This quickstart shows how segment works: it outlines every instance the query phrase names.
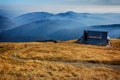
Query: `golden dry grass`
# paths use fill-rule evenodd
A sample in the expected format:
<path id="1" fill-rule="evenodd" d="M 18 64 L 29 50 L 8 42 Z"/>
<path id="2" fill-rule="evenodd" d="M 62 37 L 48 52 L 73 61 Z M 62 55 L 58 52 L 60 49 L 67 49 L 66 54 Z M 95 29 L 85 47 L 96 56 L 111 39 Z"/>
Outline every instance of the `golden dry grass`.
<path id="1" fill-rule="evenodd" d="M 118 39 L 115 40 L 111 40 L 112 46 L 112 47 L 101 46 L 89 45 L 79 44 L 75 43 L 75 40 L 69 41 L 62 41 L 57 43 L 47 42 L 46 43 L 40 42 L 32 42 L 10 43 L 6 43 L 8 42 L 2 43 L 1 41 L 0 46 L 0 80 L 120 80 L 120 40 Z"/>

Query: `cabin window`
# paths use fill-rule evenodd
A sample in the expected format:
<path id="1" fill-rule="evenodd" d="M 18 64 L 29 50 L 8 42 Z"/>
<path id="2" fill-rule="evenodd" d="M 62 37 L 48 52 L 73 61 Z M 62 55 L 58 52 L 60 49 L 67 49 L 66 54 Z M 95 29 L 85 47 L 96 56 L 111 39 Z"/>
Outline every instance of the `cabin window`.
<path id="1" fill-rule="evenodd" d="M 88 36 L 88 38 L 100 39 L 102 39 L 102 37 L 100 36 Z"/>
<path id="2" fill-rule="evenodd" d="M 102 39 L 102 34 L 102 33 L 98 35 L 100 36 L 93 35 L 95 36 L 91 35 L 87 37 L 89 38 L 100 39 Z"/>

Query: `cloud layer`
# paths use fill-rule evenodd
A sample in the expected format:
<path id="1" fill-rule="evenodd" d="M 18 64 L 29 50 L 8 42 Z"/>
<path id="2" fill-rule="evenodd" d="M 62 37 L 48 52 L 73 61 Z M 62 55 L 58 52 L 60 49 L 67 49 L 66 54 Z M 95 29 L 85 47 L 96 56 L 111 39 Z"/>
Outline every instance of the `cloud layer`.
<path id="1" fill-rule="evenodd" d="M 0 9 L 8 9 L 19 10 L 28 12 L 39 11 L 55 12 L 62 12 L 69 11 L 84 12 L 103 12 L 103 13 L 107 12 L 120 13 L 120 0 L 0 0 Z"/>
<path id="2" fill-rule="evenodd" d="M 0 4 L 51 4 L 49 5 L 56 4 L 61 4 L 72 5 L 70 4 L 74 5 L 78 4 L 79 5 L 120 5 L 120 0 L 0 0 Z"/>
<path id="3" fill-rule="evenodd" d="M 73 5 L 77 4 L 80 5 L 120 5 L 120 0 L 66 0 L 66 4 L 68 1 L 68 4 L 72 4 Z"/>

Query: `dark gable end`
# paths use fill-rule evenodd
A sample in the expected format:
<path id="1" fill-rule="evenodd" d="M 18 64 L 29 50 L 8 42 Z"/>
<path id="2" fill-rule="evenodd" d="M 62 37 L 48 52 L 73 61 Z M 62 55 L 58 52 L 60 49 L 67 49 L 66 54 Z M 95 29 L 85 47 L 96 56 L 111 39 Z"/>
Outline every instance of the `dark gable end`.
<path id="1" fill-rule="evenodd" d="M 99 45 L 106 46 L 108 43 L 108 38 L 107 40 L 108 32 L 100 31 L 95 31 L 85 30 L 82 37 L 80 37 L 82 38 L 78 40 L 78 43 L 87 44 Z"/>

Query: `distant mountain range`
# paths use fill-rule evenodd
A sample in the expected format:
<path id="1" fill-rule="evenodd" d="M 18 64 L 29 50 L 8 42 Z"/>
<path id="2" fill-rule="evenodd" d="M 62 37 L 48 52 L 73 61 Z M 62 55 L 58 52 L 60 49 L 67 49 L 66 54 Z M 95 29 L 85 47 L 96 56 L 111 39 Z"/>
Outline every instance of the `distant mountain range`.
<path id="1" fill-rule="evenodd" d="M 108 31 L 111 38 L 115 38 L 120 37 L 120 19 L 120 14 L 118 13 L 109 13 L 101 14 L 83 13 L 77 13 L 70 11 L 68 12 L 56 14 L 53 14 L 45 12 L 36 12 L 24 14 L 16 17 L 11 18 L 5 15 L 0 15 L 0 41 L 32 41 L 53 39 L 56 40 L 67 40 L 80 38 L 80 37 L 82 34 L 83 30 L 89 29 L 92 30 L 101 30 Z"/>
<path id="2" fill-rule="evenodd" d="M 109 37 L 114 38 L 119 38 L 120 36 L 120 24 L 114 24 L 110 25 L 101 25 L 95 26 L 91 26 L 91 30 L 96 30 L 103 31 L 107 31 L 109 33 Z"/>
<path id="3" fill-rule="evenodd" d="M 11 19 L 18 16 L 19 14 L 16 12 L 9 10 L 0 10 L 0 16 L 3 16 Z"/>
<path id="4" fill-rule="evenodd" d="M 52 20 L 69 20 L 80 23 L 80 27 L 81 25 L 83 26 L 87 26 L 98 25 L 102 25 L 115 24 L 119 24 L 120 22 L 119 20 L 120 14 L 116 13 L 110 13 L 102 14 L 98 14 L 82 13 L 77 13 L 69 11 L 70 12 L 61 13 L 57 14 L 53 14 L 45 12 L 36 12 L 24 14 L 19 16 L 15 18 L 14 19 L 17 24 L 22 25 L 33 22 L 43 20 L 49 19 Z"/>
<path id="5" fill-rule="evenodd" d="M 11 29 L 14 25 L 14 24 L 10 19 L 6 17 L 0 16 L 0 32 L 1 32 L 5 30 Z"/>

